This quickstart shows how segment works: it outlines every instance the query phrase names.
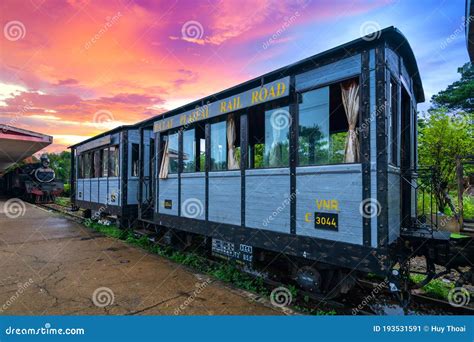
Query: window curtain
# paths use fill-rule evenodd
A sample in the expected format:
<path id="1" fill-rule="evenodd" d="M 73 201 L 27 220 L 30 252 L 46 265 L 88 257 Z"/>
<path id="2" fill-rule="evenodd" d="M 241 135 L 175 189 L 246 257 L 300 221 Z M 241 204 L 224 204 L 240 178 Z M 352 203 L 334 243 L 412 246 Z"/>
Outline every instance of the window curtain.
<path id="1" fill-rule="evenodd" d="M 169 142 L 170 141 L 166 140 L 165 145 L 163 151 L 163 155 L 160 169 L 159 176 L 160 179 L 166 179 L 168 178 L 169 166 Z"/>
<path id="2" fill-rule="evenodd" d="M 227 121 L 227 135 L 228 155 L 227 166 L 229 170 L 238 169 L 239 169 L 239 164 L 237 160 L 235 150 L 236 132 L 235 119 L 233 115 L 229 115 Z"/>
<path id="3" fill-rule="evenodd" d="M 342 100 L 346 115 L 349 127 L 348 132 L 345 144 L 344 163 L 352 163 L 359 162 L 359 143 L 358 136 L 355 130 L 358 119 L 359 109 L 359 86 L 356 82 L 352 81 L 349 83 L 345 83 L 341 84 L 341 88 Z"/>

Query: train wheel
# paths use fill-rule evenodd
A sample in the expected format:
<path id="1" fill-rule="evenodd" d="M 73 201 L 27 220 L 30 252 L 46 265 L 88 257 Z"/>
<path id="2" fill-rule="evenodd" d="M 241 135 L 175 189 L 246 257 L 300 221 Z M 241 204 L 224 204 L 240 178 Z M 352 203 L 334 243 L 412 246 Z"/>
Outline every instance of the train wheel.
<path id="1" fill-rule="evenodd" d="M 356 282 L 354 275 L 352 275 L 351 271 L 346 271 L 342 269 L 330 269 L 322 272 L 322 283 L 323 293 L 326 299 L 333 299 L 338 297 L 349 292 L 355 284 Z"/>
<path id="2" fill-rule="evenodd" d="M 85 209 L 87 210 L 84 210 L 83 214 L 83 218 L 88 219 L 90 219 L 92 217 L 92 213 L 90 209 Z"/>

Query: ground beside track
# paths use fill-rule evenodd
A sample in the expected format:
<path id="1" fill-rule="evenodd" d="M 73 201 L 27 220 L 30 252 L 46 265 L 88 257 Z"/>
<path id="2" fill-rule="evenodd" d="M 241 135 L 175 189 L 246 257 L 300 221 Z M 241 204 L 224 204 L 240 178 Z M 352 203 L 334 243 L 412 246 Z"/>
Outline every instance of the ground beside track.
<path id="1" fill-rule="evenodd" d="M 147 315 L 277 315 L 283 312 L 268 304 L 255 302 L 243 291 L 237 291 L 221 283 L 195 273 L 184 267 L 125 243 L 99 234 L 58 214 L 27 204 L 16 219 L 6 215 L 4 198 L 0 201 L 0 315 L 96 315 L 109 314 L 132 315 L 136 314 Z M 105 307 L 99 307 L 109 301 L 114 301 Z M 93 294 L 97 289 L 95 300 Z"/>

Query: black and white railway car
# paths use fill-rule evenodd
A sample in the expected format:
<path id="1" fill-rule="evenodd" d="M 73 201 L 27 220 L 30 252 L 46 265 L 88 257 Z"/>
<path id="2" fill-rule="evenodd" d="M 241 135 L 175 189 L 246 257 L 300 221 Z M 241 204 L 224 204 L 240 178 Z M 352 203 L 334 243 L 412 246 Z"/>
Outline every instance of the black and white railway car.
<path id="1" fill-rule="evenodd" d="M 135 223 L 138 215 L 139 158 L 139 147 L 140 141 L 139 130 L 133 126 L 122 126 L 84 141 L 70 147 L 73 169 L 71 183 L 71 199 L 73 206 L 85 209 L 85 216 L 99 218 L 106 215 L 116 215 L 121 227 L 129 228 Z M 149 145 L 154 139 L 148 135 L 146 143 Z"/>

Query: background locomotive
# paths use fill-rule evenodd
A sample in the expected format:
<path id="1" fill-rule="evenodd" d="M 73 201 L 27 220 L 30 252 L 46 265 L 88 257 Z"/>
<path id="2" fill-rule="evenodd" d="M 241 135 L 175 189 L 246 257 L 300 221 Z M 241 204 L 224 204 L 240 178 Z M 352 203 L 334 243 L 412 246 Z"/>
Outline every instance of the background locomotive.
<path id="1" fill-rule="evenodd" d="M 3 177 L 4 187 L 7 195 L 21 198 L 28 201 L 36 203 L 49 203 L 54 202 L 55 198 L 63 192 L 64 188 L 64 182 L 57 180 L 55 172 L 50 166 L 50 161 L 47 155 L 43 154 L 38 163 L 30 163 L 20 166 L 14 168 L 8 172 Z"/>

